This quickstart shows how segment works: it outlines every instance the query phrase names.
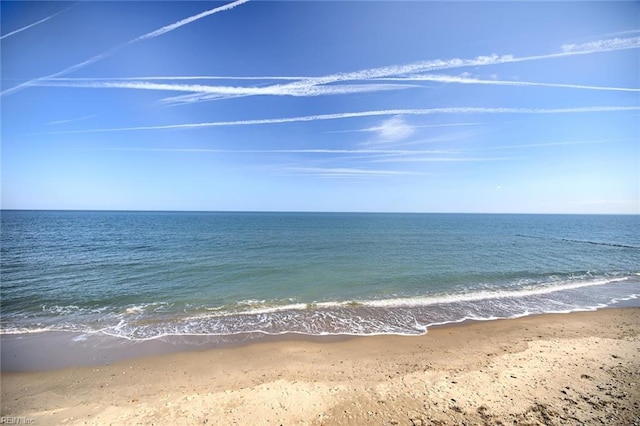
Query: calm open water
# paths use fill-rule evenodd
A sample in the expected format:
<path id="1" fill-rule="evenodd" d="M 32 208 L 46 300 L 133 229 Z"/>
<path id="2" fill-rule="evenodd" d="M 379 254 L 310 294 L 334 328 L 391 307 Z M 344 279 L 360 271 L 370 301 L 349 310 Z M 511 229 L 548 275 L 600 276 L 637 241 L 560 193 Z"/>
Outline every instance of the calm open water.
<path id="1" fill-rule="evenodd" d="M 315 334 L 422 334 L 431 325 L 473 319 L 491 319 L 541 313 L 594 309 L 620 303 L 640 305 L 640 216 L 410 214 L 93 212 L 1 211 L 1 325 L 3 334 L 33 333 L 55 330 L 107 334 L 135 341 L 177 335 L 205 335 L 227 341 L 239 336 L 290 333 Z"/>

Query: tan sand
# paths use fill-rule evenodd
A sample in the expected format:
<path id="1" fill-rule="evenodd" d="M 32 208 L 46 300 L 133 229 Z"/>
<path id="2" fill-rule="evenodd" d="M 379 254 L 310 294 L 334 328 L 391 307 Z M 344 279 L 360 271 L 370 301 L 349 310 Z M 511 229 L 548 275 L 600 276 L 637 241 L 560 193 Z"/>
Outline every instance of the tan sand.
<path id="1" fill-rule="evenodd" d="M 549 315 L 469 324 L 432 330 L 424 337 L 385 336 L 356 338 L 330 343 L 293 340 L 259 343 L 243 347 L 146 357 L 107 366 L 78 368 L 36 373 L 3 373 L 1 411 L 4 423 L 63 424 L 332 424 L 469 424 L 587 424 L 640 425 L 640 309 L 631 308 L 582 313 Z"/>

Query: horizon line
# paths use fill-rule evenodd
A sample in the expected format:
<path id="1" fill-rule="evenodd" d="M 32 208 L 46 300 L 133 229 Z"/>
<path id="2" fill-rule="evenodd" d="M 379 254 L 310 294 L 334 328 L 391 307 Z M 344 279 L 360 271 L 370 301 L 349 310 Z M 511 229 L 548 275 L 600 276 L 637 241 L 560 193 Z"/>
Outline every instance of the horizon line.
<path id="1" fill-rule="evenodd" d="M 640 212 L 634 213 L 578 213 L 556 212 L 537 213 L 535 212 L 492 212 L 488 211 L 478 212 L 452 211 L 346 211 L 328 210 L 324 211 L 320 210 L 183 210 L 151 209 L 147 210 L 133 209 L 66 209 L 0 208 L 0 214 L 6 212 L 68 212 L 105 213 L 210 213 L 214 214 L 227 213 L 260 213 L 273 214 L 271 213 L 294 214 L 421 214 L 425 215 L 434 214 L 469 215 L 540 215 L 593 216 L 640 216 Z"/>

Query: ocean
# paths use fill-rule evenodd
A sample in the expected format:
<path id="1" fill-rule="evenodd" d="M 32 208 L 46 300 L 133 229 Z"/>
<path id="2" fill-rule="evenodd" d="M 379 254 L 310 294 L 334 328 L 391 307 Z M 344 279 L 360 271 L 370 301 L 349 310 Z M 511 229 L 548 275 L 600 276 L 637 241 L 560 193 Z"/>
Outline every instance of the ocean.
<path id="1" fill-rule="evenodd" d="M 88 335 L 101 334 L 133 341 L 170 338 L 174 336 L 205 336 L 211 342 L 231 342 L 282 334 L 327 335 L 424 334 L 430 326 L 466 321 L 517 317 L 541 313 L 582 311 L 621 305 L 640 306 L 640 216 L 560 215 L 302 213 L 11 211 L 1 211 L 1 333 L 7 335 L 64 331 Z"/>

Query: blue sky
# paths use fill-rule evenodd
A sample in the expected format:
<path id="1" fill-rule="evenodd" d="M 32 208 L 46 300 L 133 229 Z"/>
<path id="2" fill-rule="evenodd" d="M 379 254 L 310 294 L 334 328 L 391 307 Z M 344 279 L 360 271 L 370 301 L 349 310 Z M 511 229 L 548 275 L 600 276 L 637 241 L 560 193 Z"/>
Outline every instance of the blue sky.
<path id="1" fill-rule="evenodd" d="M 83 2 L 1 2 L 2 209 L 38 209 L 206 210 L 574 213 L 640 213 L 640 2 L 393 2 L 389 1 Z"/>

